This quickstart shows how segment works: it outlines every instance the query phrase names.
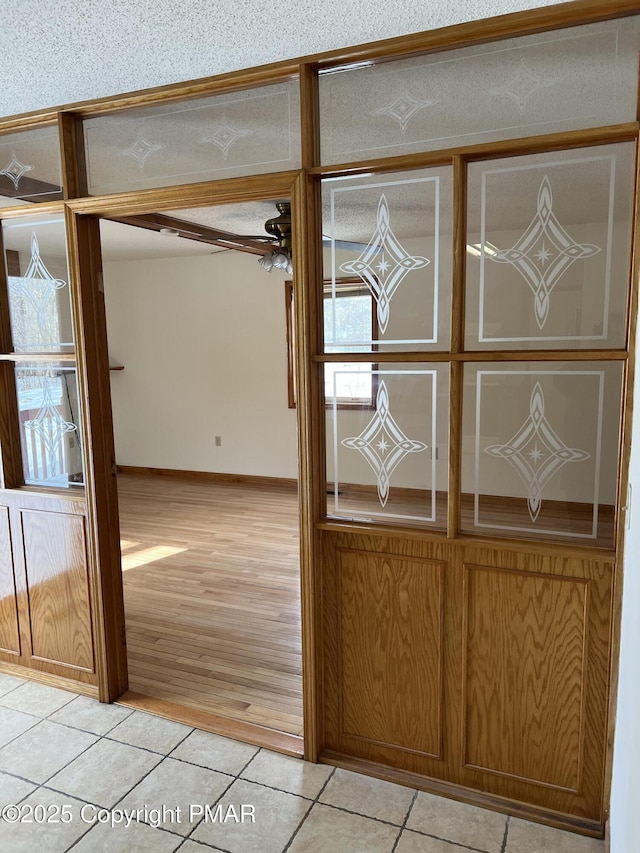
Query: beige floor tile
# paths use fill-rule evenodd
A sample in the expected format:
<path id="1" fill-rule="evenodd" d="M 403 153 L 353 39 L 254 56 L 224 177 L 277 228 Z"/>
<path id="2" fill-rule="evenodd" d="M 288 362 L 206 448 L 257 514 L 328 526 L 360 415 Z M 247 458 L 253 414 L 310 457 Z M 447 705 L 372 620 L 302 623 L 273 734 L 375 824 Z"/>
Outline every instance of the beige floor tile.
<path id="1" fill-rule="evenodd" d="M 219 851 L 222 849 L 206 845 L 208 846 L 203 846 L 203 844 L 189 840 L 188 839 L 180 849 L 179 853 L 208 853 L 208 851 Z"/>
<path id="2" fill-rule="evenodd" d="M 132 714 L 132 710 L 119 705 L 102 703 L 92 698 L 84 696 L 78 696 L 71 702 L 49 717 L 50 720 L 99 735 L 104 735 L 126 718 Z"/>
<path id="3" fill-rule="evenodd" d="M 101 806 L 111 807 L 142 779 L 162 759 L 159 755 L 114 741 L 101 740 L 49 781 L 49 786 Z M 72 729 L 66 729 L 67 732 L 79 733 Z"/>
<path id="4" fill-rule="evenodd" d="M 233 805 L 240 814 L 240 805 L 254 806 L 255 812 L 255 822 L 246 821 L 241 823 L 227 822 L 203 822 L 197 827 L 192 836 L 194 840 L 203 842 L 233 853 L 281 853 L 311 806 L 308 800 L 242 780 L 237 780 L 219 801 L 225 814 L 228 805 Z"/>
<path id="5" fill-rule="evenodd" d="M 19 803 L 25 797 L 37 788 L 34 784 L 4 773 L 0 773 L 0 807 L 6 805 Z"/>
<path id="6" fill-rule="evenodd" d="M 19 711 L 12 709 L 0 707 L 0 748 L 41 721 L 39 718 L 32 715 L 25 714 Z"/>
<path id="7" fill-rule="evenodd" d="M 124 809 L 148 807 L 160 809 L 164 806 L 173 811 L 165 814 L 159 825 L 163 828 L 186 836 L 199 821 L 202 814 L 190 820 L 190 806 L 195 805 L 212 805 L 232 782 L 233 777 L 171 758 L 167 758 L 155 768 L 118 804 L 117 808 Z M 152 825 L 155 820 L 152 816 Z"/>
<path id="8" fill-rule="evenodd" d="M 518 819 L 512 818 L 510 822 L 507 840 L 506 853 L 604 853 L 605 848 L 603 840 L 589 838 L 572 833 Z"/>
<path id="9" fill-rule="evenodd" d="M 506 828 L 506 816 L 495 812 L 426 793 L 419 792 L 407 822 L 407 827 L 446 840 L 481 849 L 490 853 L 500 853 Z"/>
<path id="10" fill-rule="evenodd" d="M 33 782 L 43 783 L 82 753 L 96 741 L 96 737 L 87 733 L 65 727 L 45 720 L 40 722 L 0 750 L 0 770 L 16 773 Z"/>
<path id="11" fill-rule="evenodd" d="M 171 758 L 176 758 L 236 776 L 257 752 L 259 748 L 211 733 L 195 729 L 192 734 L 171 753 Z"/>
<path id="12" fill-rule="evenodd" d="M 99 824 L 90 830 L 73 849 L 73 853 L 119 853 L 173 853 L 182 842 L 182 838 L 159 829 L 155 829 L 142 823 L 133 822 L 128 827 L 122 826 L 113 827 L 108 824 Z M 201 853 L 206 853 L 206 848 L 201 848 Z"/>
<path id="13" fill-rule="evenodd" d="M 50 819 L 59 818 L 59 822 L 40 822 L 33 819 L 34 811 L 31 815 L 32 822 L 19 822 L 9 824 L 0 820 L 0 850 L 10 853 L 62 853 L 87 831 L 88 825 L 81 820 L 80 811 L 84 804 L 67 795 L 62 795 L 40 787 L 26 799 L 21 806 L 43 806 L 46 810 L 42 816 Z M 67 822 L 67 811 L 62 812 L 62 806 L 70 807 L 71 820 Z"/>
<path id="14" fill-rule="evenodd" d="M 399 832 L 398 828 L 358 815 L 351 814 L 320 804 L 315 804 L 309 816 L 294 839 L 288 853 L 391 853 Z"/>
<path id="15" fill-rule="evenodd" d="M 11 708 L 40 717 L 48 716 L 73 700 L 76 694 L 67 691 L 41 684 L 29 682 L 25 683 L 0 697 L 0 705 Z"/>
<path id="16" fill-rule="evenodd" d="M 405 829 L 396 848 L 395 853 L 470 853 L 469 848 L 460 846 L 451 842 L 444 841 L 436 839 Z"/>
<path id="17" fill-rule="evenodd" d="M 0 673 L 0 697 L 26 682 L 22 679 Z"/>
<path id="18" fill-rule="evenodd" d="M 353 812 L 400 825 L 404 822 L 415 793 L 412 789 L 338 768 L 321 795 L 320 801 Z"/>
<path id="19" fill-rule="evenodd" d="M 171 752 L 193 729 L 180 723 L 139 711 L 135 711 L 109 733 L 109 738 L 164 754 Z"/>
<path id="20" fill-rule="evenodd" d="M 315 765 L 303 760 L 262 749 L 255 757 L 242 773 L 241 778 L 263 784 L 293 794 L 313 799 L 318 795 L 333 769 L 325 765 Z"/>

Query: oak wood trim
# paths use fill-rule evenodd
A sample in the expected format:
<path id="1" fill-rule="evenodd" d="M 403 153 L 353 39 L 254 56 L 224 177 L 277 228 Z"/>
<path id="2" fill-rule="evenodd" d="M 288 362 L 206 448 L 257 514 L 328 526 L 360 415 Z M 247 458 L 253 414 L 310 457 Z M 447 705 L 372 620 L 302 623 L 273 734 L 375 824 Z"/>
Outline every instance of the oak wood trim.
<path id="1" fill-rule="evenodd" d="M 384 352 L 375 351 L 375 361 L 381 363 L 428 362 L 433 363 L 480 362 L 491 361 L 496 362 L 543 361 L 627 361 L 629 357 L 626 350 L 618 349 L 604 349 L 602 350 L 521 350 L 517 351 L 505 350 L 481 350 L 452 353 L 439 351 Z M 371 362 L 373 353 L 353 352 L 355 353 L 323 353 L 312 356 L 312 360 L 319 363 L 330 362 L 344 362 L 346 354 L 351 362 Z"/>
<path id="2" fill-rule="evenodd" d="M 461 452 L 462 436 L 463 368 L 462 363 L 452 363 L 450 368 L 449 411 L 449 470 L 447 516 L 447 536 L 449 540 L 456 538 L 460 527 L 461 511 L 461 484 L 462 456 Z"/>
<path id="3" fill-rule="evenodd" d="M 323 743 L 322 654 L 322 580 L 319 568 L 322 564 L 321 537 L 315 525 L 325 512 L 326 486 L 324 385 L 322 367 L 312 362 L 311 356 L 322 348 L 323 338 L 322 315 L 323 287 L 321 241 L 321 204 L 319 183 L 301 174 L 296 182 L 292 199 L 295 325 L 298 331 L 296 353 L 296 373 L 300 500 L 300 546 L 304 738 L 306 759 L 315 763 Z"/>
<path id="4" fill-rule="evenodd" d="M 300 68 L 300 105 L 301 127 L 301 169 L 310 169 L 319 165 L 321 161 L 320 156 L 320 124 L 319 101 L 319 82 L 315 68 L 308 64 L 302 64 Z"/>
<path id="5" fill-rule="evenodd" d="M 34 682 L 66 690 L 72 693 L 87 696 L 91 698 L 98 699 L 98 688 L 96 685 L 83 681 L 68 678 L 60 675 L 56 675 L 37 669 L 29 668 L 19 665 L 0 661 L 0 673 L 13 676 Z"/>
<path id="6" fill-rule="evenodd" d="M 481 547 L 500 549 L 510 548 L 516 550 L 544 554 L 550 556 L 574 557 L 578 559 L 596 559 L 614 569 L 616 558 L 615 549 L 571 544 L 554 541 L 539 541 L 524 538 L 510 539 L 505 537 L 493 538 L 471 534 L 457 533 L 455 537 L 446 538 L 442 530 L 411 529 L 387 525 L 326 518 L 315 525 L 318 530 L 338 534 L 356 534 L 360 536 L 372 536 L 387 539 L 439 542 L 443 545 L 462 545 L 474 548 Z"/>
<path id="7" fill-rule="evenodd" d="M 109 371 L 99 232 L 99 222 L 96 218 L 78 217 L 67 207 L 65 213 L 69 251 L 73 317 L 78 351 L 81 355 L 78 361 L 78 384 L 82 408 L 85 463 L 90 594 L 94 617 L 93 628 L 97 670 L 101 701 L 112 701 L 127 689 L 127 674 L 123 593 L 120 563 L 119 523 L 115 474 L 115 455 L 112 422 Z"/>
<path id="8" fill-rule="evenodd" d="M 5 488 L 17 487 L 23 483 L 23 472 L 17 395 L 14 369 L 12 364 L 0 362 L 0 487 Z M 7 274 L 14 274 L 19 271 L 19 260 L 17 252 L 7 253 L 7 267 L 10 263 L 13 268 L 8 270 L 4 262 L 3 239 L 2 230 L 0 227 L 0 353 L 9 353 L 13 349 L 10 316 Z"/>
<path id="9" fill-rule="evenodd" d="M 0 353 L 0 362 L 13 362 L 17 363 L 26 362 L 75 362 L 76 356 L 74 352 L 66 352 L 60 353 L 52 352 L 46 353 L 10 352 L 8 353 Z"/>
<path id="10" fill-rule="evenodd" d="M 172 469 L 139 466 L 117 465 L 117 472 L 129 475 L 158 476 L 156 477 L 183 479 L 187 478 L 199 481 L 206 481 L 228 483 L 241 483 L 274 488 L 297 488 L 299 482 L 293 478 L 286 478 L 230 473 Z"/>
<path id="11" fill-rule="evenodd" d="M 410 170 L 451 164 L 457 155 L 469 162 L 547 152 L 635 140 L 640 126 L 637 121 L 615 125 L 546 134 L 443 148 L 432 151 L 319 166 L 308 169 L 310 174 L 326 178 L 357 175 L 372 172 L 381 173 L 391 171 Z"/>
<path id="12" fill-rule="evenodd" d="M 303 753 L 303 742 L 302 738 L 252 723 L 234 720 L 212 713 L 187 707 L 129 690 L 117 700 L 117 704 L 143 711 L 230 738 L 294 757 L 301 758 Z"/>
<path id="13" fill-rule="evenodd" d="M 319 757 L 319 763 L 346 769 L 376 778 L 431 793 L 451 799 L 528 820 L 595 838 L 602 838 L 604 827 L 602 822 L 585 818 L 574 817 L 541 807 L 528 805 L 518 801 L 476 790 L 457 784 L 443 781 L 359 758 L 353 758 L 332 750 L 324 750 Z"/>
<path id="14" fill-rule="evenodd" d="M 61 159 L 63 194 L 65 200 L 82 196 L 86 194 L 86 170 L 84 146 L 81 121 L 74 114 L 61 112 L 58 116 L 58 123 Z"/>
<path id="15" fill-rule="evenodd" d="M 265 200 L 291 195 L 292 186 L 300 174 L 298 170 L 241 177 L 228 178 L 220 180 L 119 193 L 105 196 L 89 197 L 70 201 L 66 204 L 77 214 L 94 214 L 108 218 L 158 213 L 172 209 Z M 18 208 L 8 208 L 12 212 Z"/>
<path id="16" fill-rule="evenodd" d="M 466 22 L 437 29 L 324 52 L 176 84 L 170 84 L 115 96 L 83 101 L 7 117 L 0 124 L 0 133 L 46 123 L 54 123 L 58 111 L 72 111 L 83 116 L 99 115 L 108 112 L 264 85 L 285 80 L 298 75 L 304 65 L 325 69 L 363 62 L 382 61 L 406 56 L 447 50 L 519 36 L 633 15 L 640 11 L 637 0 L 575 0 L 566 3 L 474 21 Z"/>

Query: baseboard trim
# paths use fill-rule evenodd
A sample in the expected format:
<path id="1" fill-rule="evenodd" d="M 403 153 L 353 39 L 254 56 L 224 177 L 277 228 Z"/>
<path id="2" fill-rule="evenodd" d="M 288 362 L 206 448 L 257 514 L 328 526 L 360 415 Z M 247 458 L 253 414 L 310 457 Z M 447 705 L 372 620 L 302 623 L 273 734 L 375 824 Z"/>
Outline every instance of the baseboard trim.
<path id="1" fill-rule="evenodd" d="M 201 481 L 209 481 L 223 483 L 241 483 L 266 487 L 287 488 L 297 488 L 299 482 L 294 478 L 284 478 L 253 475 L 187 470 L 158 468 L 122 465 L 117 465 L 117 472 L 123 474 L 150 476 L 179 479 L 189 479 Z"/>
<path id="2" fill-rule="evenodd" d="M 327 749 L 319 757 L 318 762 L 357 772 L 387 781 L 424 791 L 526 820 L 591 837 L 602 838 L 604 833 L 604 824 L 591 819 L 581 818 L 479 791 L 373 762 L 363 759 L 350 757 Z"/>
<path id="3" fill-rule="evenodd" d="M 302 757 L 304 751 L 303 738 L 251 723 L 230 719 L 214 713 L 192 708 L 132 691 L 128 691 L 115 701 L 120 704 L 217 734 L 294 757 Z"/>
<path id="4" fill-rule="evenodd" d="M 27 680 L 62 689 L 81 695 L 87 696 L 99 700 L 99 690 L 98 686 L 89 684 L 84 682 L 79 682 L 63 676 L 59 676 L 39 670 L 3 662 L 0 662 L 0 673 L 6 675 L 13 676 Z"/>

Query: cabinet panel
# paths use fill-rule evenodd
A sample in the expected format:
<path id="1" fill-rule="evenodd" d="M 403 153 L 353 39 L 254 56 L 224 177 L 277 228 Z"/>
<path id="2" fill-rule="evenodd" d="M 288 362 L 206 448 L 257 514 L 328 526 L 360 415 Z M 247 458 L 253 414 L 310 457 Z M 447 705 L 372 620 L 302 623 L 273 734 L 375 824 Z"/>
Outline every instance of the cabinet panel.
<path id="1" fill-rule="evenodd" d="M 30 632 L 33 658 L 61 664 L 77 669 L 94 672 L 94 662 L 84 520 L 82 516 L 68 514 L 34 511 L 22 511 L 22 522 L 25 564 L 29 595 Z"/>
<path id="2" fill-rule="evenodd" d="M 14 566 L 11 548 L 9 517 L 9 508 L 0 506 L 0 651 L 10 654 L 20 655 L 21 649 L 18 622 L 18 617 Z"/>
<path id="3" fill-rule="evenodd" d="M 419 752 L 438 758 L 442 756 L 443 644 L 443 563 L 340 549 L 338 559 L 339 581 L 339 631 L 340 643 L 339 692 L 340 726 L 342 734 L 386 746 Z"/>
<path id="4" fill-rule="evenodd" d="M 476 565 L 465 565 L 465 596 L 466 618 L 464 683 L 465 693 L 465 764 L 475 768 L 576 792 L 580 790 L 586 680 L 586 656 L 589 585 L 584 579 L 525 573 Z"/>

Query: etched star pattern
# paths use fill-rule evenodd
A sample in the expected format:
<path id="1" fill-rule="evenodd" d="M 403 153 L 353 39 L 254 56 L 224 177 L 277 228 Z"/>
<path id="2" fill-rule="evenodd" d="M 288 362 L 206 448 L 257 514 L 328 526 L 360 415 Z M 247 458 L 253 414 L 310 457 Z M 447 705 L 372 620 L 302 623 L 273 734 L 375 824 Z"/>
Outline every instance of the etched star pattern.
<path id="1" fill-rule="evenodd" d="M 489 257 L 492 262 L 511 264 L 523 276 L 534 296 L 534 308 L 537 325 L 542 331 L 549 316 L 551 292 L 566 271 L 578 260 L 591 258 L 601 250 L 595 245 L 578 243 L 570 237 L 553 212 L 553 198 L 549 178 L 545 175 L 539 188 L 536 213 L 531 223 L 518 241 L 511 249 L 500 251 Z"/>
<path id="2" fill-rule="evenodd" d="M 34 314 L 38 330 L 39 341 L 32 341 L 33 345 L 40 344 L 39 348 L 46 348 L 54 342 L 56 329 L 52 329 L 52 321 L 57 320 L 57 312 L 52 310 L 52 303 L 55 299 L 55 291 L 68 286 L 64 280 L 57 279 L 50 273 L 40 255 L 39 244 L 36 234 L 32 232 L 31 241 L 31 258 L 28 266 L 23 276 L 9 277 L 9 286 L 16 309 L 21 301 Z"/>
<path id="3" fill-rule="evenodd" d="M 390 413 L 388 392 L 384 381 L 380 381 L 376 399 L 376 411 L 370 422 L 359 436 L 342 440 L 341 445 L 359 451 L 364 457 L 376 475 L 379 501 L 382 507 L 386 505 L 389 495 L 390 479 L 393 472 L 408 453 L 420 452 L 427 449 L 427 445 L 419 441 L 409 439 L 399 427 Z"/>
<path id="4" fill-rule="evenodd" d="M 420 100 L 409 94 L 401 94 L 392 102 L 386 106 L 373 111 L 372 115 L 387 115 L 399 124 L 402 134 L 405 133 L 408 122 L 419 112 L 424 109 L 438 102 L 434 100 Z"/>
<path id="5" fill-rule="evenodd" d="M 360 277 L 370 290 L 377 303 L 377 318 L 380 331 L 384 333 L 388 324 L 391 300 L 395 292 L 409 272 L 426 267 L 430 262 L 427 258 L 409 255 L 401 245 L 391 229 L 389 207 L 384 193 L 380 199 L 377 211 L 377 222 L 375 231 L 366 247 L 356 260 L 342 264 L 340 270 Z"/>
<path id="6" fill-rule="evenodd" d="M 140 168 L 142 170 L 150 156 L 164 147 L 163 145 L 155 143 L 151 143 L 141 135 L 129 148 L 122 152 L 123 156 L 127 156 L 131 157 L 137 161 Z"/>
<path id="7" fill-rule="evenodd" d="M 12 181 L 15 190 L 17 190 L 19 182 L 25 173 L 32 170 L 33 166 L 24 164 L 12 153 L 12 159 L 4 168 L 0 170 L 0 174 L 4 175 Z"/>
<path id="8" fill-rule="evenodd" d="M 546 418 L 544 410 L 545 403 L 542 388 L 537 382 L 531 395 L 529 415 L 520 429 L 506 444 L 488 446 L 484 452 L 491 456 L 504 459 L 509 462 L 527 486 L 528 492 L 528 509 L 531 520 L 535 523 L 541 510 L 543 489 L 562 467 L 569 463 L 583 461 L 590 459 L 590 454 L 585 451 L 568 447 L 557 435 Z"/>
<path id="9" fill-rule="evenodd" d="M 51 379 L 46 378 L 43 385 L 43 400 L 42 405 L 36 417 L 24 423 L 25 429 L 32 431 L 39 437 L 48 455 L 48 470 L 51 476 L 56 476 L 60 473 L 59 452 L 61 444 L 66 434 L 77 430 L 76 425 L 64 419 L 53 401 L 51 391 Z"/>
<path id="10" fill-rule="evenodd" d="M 242 138 L 254 133 L 254 131 L 237 127 L 231 124 L 224 114 L 222 120 L 217 127 L 214 132 L 203 138 L 202 142 L 215 144 L 222 151 L 224 160 L 226 160 L 230 150 L 237 141 Z"/>
<path id="11" fill-rule="evenodd" d="M 521 113 L 523 112 L 529 100 L 540 90 L 555 85 L 556 81 L 552 79 L 546 79 L 532 72 L 523 61 L 514 75 L 506 84 L 491 90 L 491 94 L 504 95 L 514 101 L 518 106 Z"/>

